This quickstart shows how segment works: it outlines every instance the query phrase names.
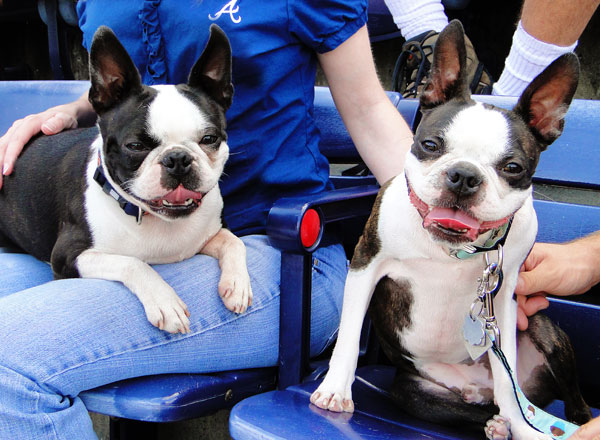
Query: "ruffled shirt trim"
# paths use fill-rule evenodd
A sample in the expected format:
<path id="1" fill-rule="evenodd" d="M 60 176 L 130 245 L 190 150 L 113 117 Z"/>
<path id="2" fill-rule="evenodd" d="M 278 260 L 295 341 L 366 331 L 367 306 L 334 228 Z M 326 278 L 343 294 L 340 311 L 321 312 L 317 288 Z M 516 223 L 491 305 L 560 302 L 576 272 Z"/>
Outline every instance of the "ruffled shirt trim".
<path id="1" fill-rule="evenodd" d="M 146 71 L 144 74 L 143 82 L 148 85 L 157 84 L 166 84 L 169 82 L 163 38 L 158 11 L 160 0 L 147 0 L 143 2 L 138 15 L 142 28 L 142 40 L 146 48 L 147 58 Z"/>

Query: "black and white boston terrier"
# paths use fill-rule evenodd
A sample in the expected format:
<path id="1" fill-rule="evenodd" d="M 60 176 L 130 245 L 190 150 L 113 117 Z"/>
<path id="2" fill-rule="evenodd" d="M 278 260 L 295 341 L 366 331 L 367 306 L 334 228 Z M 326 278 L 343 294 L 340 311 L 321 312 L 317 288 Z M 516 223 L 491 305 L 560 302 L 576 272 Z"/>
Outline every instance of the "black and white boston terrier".
<path id="1" fill-rule="evenodd" d="M 99 28 L 94 37 L 90 52 L 90 101 L 99 118 L 97 127 L 71 130 L 50 137 L 40 136 L 27 145 L 12 176 L 7 178 L 0 193 L 0 234 L 25 251 L 44 261 L 50 262 L 56 279 L 79 277 L 121 281 L 140 299 L 150 324 L 171 333 L 190 332 L 187 306 L 174 291 L 149 265 L 177 262 L 201 253 L 218 258 L 221 272 L 218 290 L 226 307 L 236 313 L 243 313 L 251 303 L 252 295 L 243 242 L 222 226 L 223 203 L 218 183 L 228 156 L 225 113 L 232 101 L 231 50 L 227 37 L 217 25 L 211 25 L 208 44 L 191 70 L 187 84 L 145 87 L 133 62 L 112 31 L 106 27 Z"/>
<path id="2" fill-rule="evenodd" d="M 405 171 L 382 186 L 355 252 L 347 278 L 339 336 L 330 363 L 329 373 L 311 397 L 312 403 L 326 410 L 352 412 L 354 408 L 351 392 L 357 361 L 361 323 L 368 308 L 385 355 L 398 367 L 391 393 L 402 409 L 416 416 L 441 423 L 480 426 L 489 438 L 530 440 L 549 438 L 526 423 L 518 405 L 509 376 L 500 361 L 490 351 L 473 361 L 465 343 L 463 324 L 478 295 L 486 253 L 495 261 L 497 250 L 458 259 L 457 250 L 489 249 L 493 234 L 503 239 L 503 282 L 494 302 L 502 349 L 527 398 L 540 407 L 559 397 L 565 401 L 567 418 L 579 424 L 590 419 L 590 411 L 581 396 L 575 373 L 573 351 L 566 335 L 543 315 L 531 317 L 528 331 L 516 334 L 516 303 L 513 297 L 520 267 L 535 242 L 537 223 L 532 201 L 532 177 L 541 152 L 561 134 L 566 112 L 577 87 L 579 66 L 576 56 L 568 53 L 555 61 L 527 87 L 512 112 L 472 100 L 466 79 L 464 33 L 461 23 L 454 21 L 438 36 L 431 73 L 420 100 L 424 114 L 406 161 Z"/>

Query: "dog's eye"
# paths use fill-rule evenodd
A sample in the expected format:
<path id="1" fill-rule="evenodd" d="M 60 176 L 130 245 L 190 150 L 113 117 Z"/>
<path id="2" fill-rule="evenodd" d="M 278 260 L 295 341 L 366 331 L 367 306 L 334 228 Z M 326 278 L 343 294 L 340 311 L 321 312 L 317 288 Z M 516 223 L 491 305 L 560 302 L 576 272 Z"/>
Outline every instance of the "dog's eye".
<path id="1" fill-rule="evenodd" d="M 126 148 L 127 148 L 134 151 L 141 151 L 145 149 L 145 145 L 139 142 L 133 142 L 131 143 L 126 144 Z"/>
<path id="2" fill-rule="evenodd" d="M 203 136 L 200 142 L 201 144 L 210 145 L 216 143 L 219 138 L 217 137 L 219 136 L 211 135 L 207 135 Z"/>
<path id="3" fill-rule="evenodd" d="M 421 142 L 421 145 L 423 149 L 429 152 L 434 153 L 439 151 L 439 147 L 437 143 L 433 141 L 429 140 L 425 140 Z"/>
<path id="4" fill-rule="evenodd" d="M 523 170 L 522 166 L 514 162 L 510 162 L 504 166 L 502 170 L 507 173 L 510 174 L 518 174 L 522 172 Z"/>

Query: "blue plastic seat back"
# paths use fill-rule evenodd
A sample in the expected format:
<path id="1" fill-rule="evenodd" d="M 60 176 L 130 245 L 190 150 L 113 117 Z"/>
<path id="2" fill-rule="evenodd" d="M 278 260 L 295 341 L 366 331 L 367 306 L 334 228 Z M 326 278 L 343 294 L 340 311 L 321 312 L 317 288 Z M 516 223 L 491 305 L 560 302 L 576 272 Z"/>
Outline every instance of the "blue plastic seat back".
<path id="1" fill-rule="evenodd" d="M 87 81 L 0 81 L 0 96 L 2 100 L 2 106 L 0 112 L 0 133 L 3 134 L 9 129 L 13 122 L 28 115 L 41 112 L 53 106 L 67 103 L 73 101 L 89 90 L 90 83 Z"/>
<path id="2" fill-rule="evenodd" d="M 575 99 L 572 103 L 566 115 L 563 134 L 541 154 L 540 160 L 534 176 L 534 182 L 557 184 L 585 188 L 600 188 L 600 157 L 598 144 L 600 140 L 600 101 Z M 487 96 L 475 96 L 478 101 L 489 103 L 504 108 L 511 109 L 517 104 L 517 98 L 511 97 Z"/>
<path id="3" fill-rule="evenodd" d="M 321 136 L 320 145 L 321 150 L 331 163 L 356 163 L 360 159 L 353 142 L 336 108 L 328 87 L 315 87 L 315 107 L 314 111 L 316 124 L 319 129 Z M 401 94 L 394 92 L 387 92 L 388 97 L 392 103 L 399 111 L 412 129 L 419 116 L 418 101 L 414 100 L 402 100 Z"/>

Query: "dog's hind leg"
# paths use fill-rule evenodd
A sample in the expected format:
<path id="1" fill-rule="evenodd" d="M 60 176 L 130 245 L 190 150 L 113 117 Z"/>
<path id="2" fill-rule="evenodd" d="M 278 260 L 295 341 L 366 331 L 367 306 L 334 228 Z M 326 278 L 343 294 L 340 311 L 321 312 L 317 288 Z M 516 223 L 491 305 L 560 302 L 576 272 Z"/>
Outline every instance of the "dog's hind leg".
<path id="1" fill-rule="evenodd" d="M 406 412 L 416 417 L 437 423 L 449 425 L 458 425 L 462 427 L 468 426 L 474 429 L 483 429 L 487 420 L 498 413 L 498 408 L 491 403 L 483 404 L 467 403 L 461 390 L 451 390 L 441 385 L 411 373 L 399 371 L 395 379 L 390 391 L 398 405 Z"/>
<path id="2" fill-rule="evenodd" d="M 579 424 L 583 424 L 591 419 L 591 413 L 581 394 L 577 378 L 575 356 L 568 336 L 546 316 L 542 314 L 537 314 L 530 318 L 527 332 L 518 339 L 520 345 L 523 336 L 528 337 L 535 347 L 543 356 L 547 365 L 548 369 L 545 373 L 541 371 L 531 377 L 529 381 L 524 382 L 523 389 L 527 396 L 536 404 L 543 405 L 555 398 L 561 398 L 565 404 L 565 416 L 569 421 Z M 555 391 L 552 396 L 540 396 L 539 393 L 553 388 Z M 547 401 L 535 402 L 541 398 Z M 549 383 L 539 383 L 544 381 Z"/>

